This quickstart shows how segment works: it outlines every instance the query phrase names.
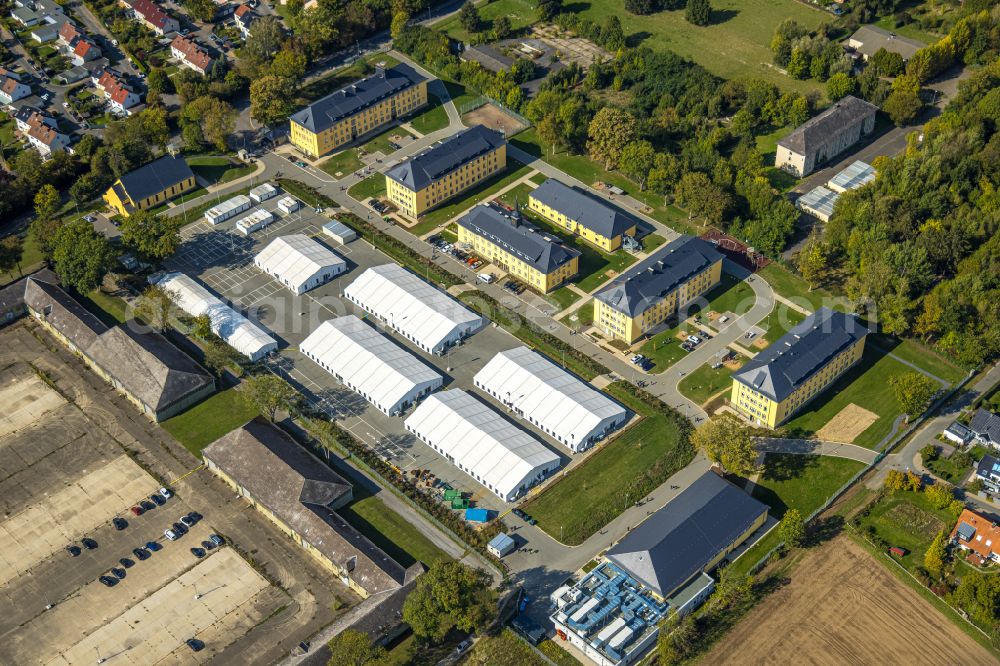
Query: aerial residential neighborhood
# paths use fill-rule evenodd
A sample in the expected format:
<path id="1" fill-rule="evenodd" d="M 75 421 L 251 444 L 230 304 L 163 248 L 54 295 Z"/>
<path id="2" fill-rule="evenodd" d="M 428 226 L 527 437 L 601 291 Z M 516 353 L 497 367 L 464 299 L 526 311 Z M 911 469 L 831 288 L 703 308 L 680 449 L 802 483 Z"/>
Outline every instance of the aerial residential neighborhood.
<path id="1" fill-rule="evenodd" d="M 10 0 L 0 3 L 0 312 L 0 533 L 0 663 L 238 664 L 332 666 L 671 666 L 677 664 L 979 664 L 1000 662 L 1000 107 L 1000 8 L 993 0 L 416 0 L 388 3 L 371 0 Z"/>

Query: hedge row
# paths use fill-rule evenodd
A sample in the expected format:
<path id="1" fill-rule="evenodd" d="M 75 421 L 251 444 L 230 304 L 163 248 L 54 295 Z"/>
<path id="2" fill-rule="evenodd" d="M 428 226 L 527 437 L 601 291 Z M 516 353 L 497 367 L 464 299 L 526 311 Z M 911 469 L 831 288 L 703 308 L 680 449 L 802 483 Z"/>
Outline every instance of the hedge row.
<path id="1" fill-rule="evenodd" d="M 337 208 L 340 206 L 334 200 L 321 193 L 315 188 L 295 180 L 286 178 L 282 178 L 277 180 L 282 189 L 298 198 L 313 207 L 332 208 Z"/>

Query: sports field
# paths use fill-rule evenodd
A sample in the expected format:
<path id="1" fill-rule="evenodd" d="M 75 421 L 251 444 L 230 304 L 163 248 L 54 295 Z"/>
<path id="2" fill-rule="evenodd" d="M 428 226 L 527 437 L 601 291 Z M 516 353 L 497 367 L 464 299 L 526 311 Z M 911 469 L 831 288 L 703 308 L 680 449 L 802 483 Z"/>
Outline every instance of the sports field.
<path id="1" fill-rule="evenodd" d="M 740 621 L 700 662 L 708 664 L 812 664 L 821 666 L 847 664 L 963 664 L 996 663 L 996 657 L 967 635 L 860 546 L 847 537 L 840 537 L 807 553 L 797 566 L 788 585 L 769 596 Z"/>

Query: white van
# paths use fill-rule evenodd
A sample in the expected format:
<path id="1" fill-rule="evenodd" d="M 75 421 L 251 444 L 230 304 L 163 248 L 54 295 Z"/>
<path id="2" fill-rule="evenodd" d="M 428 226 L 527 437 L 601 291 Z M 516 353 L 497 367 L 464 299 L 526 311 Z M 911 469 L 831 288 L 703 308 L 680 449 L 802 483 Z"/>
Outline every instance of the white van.
<path id="1" fill-rule="evenodd" d="M 482 273 L 484 274 L 479 274 L 477 278 L 479 282 L 487 284 L 491 284 L 495 279 L 494 275 L 491 273 Z"/>

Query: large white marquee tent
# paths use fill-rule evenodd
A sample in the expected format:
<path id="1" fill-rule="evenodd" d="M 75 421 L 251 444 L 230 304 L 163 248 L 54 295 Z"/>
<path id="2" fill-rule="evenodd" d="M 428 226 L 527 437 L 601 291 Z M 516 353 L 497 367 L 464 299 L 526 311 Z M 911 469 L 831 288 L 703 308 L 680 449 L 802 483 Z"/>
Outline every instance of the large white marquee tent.
<path id="1" fill-rule="evenodd" d="M 479 330 L 485 323 L 483 318 L 464 307 L 448 295 L 396 264 L 387 264 L 367 269 L 344 290 L 345 297 L 382 321 L 428 353 L 441 354 L 450 346 Z"/>
<path id="2" fill-rule="evenodd" d="M 209 317 L 212 331 L 229 345 L 255 362 L 277 348 L 277 342 L 268 334 L 254 323 L 226 304 L 193 279 L 182 273 L 167 273 L 152 282 L 159 285 L 182 310 L 194 317 L 205 315 Z"/>
<path id="3" fill-rule="evenodd" d="M 515 411 L 518 415 L 535 425 L 575 452 L 583 451 L 627 421 L 627 410 L 596 389 L 527 347 L 523 346 L 496 354 L 474 377 L 475 385 Z"/>
<path id="4" fill-rule="evenodd" d="M 385 414 L 392 415 L 403 411 L 418 400 L 441 386 L 443 382 L 442 376 L 371 326 L 351 314 L 325 321 L 301 343 L 300 349 L 303 354 L 332 374 L 342 383 L 358 393 Z"/>
<path id="5" fill-rule="evenodd" d="M 254 263 L 257 268 L 272 276 L 293 292 L 300 295 L 329 281 L 348 270 L 345 260 L 315 240 L 303 234 L 295 234 L 274 238 L 254 259 Z"/>
<path id="6" fill-rule="evenodd" d="M 522 430 L 471 394 L 459 389 L 454 389 L 429 396 L 404 423 L 406 428 L 505 501 L 512 501 L 559 468 L 560 458 L 532 436 Z"/>

